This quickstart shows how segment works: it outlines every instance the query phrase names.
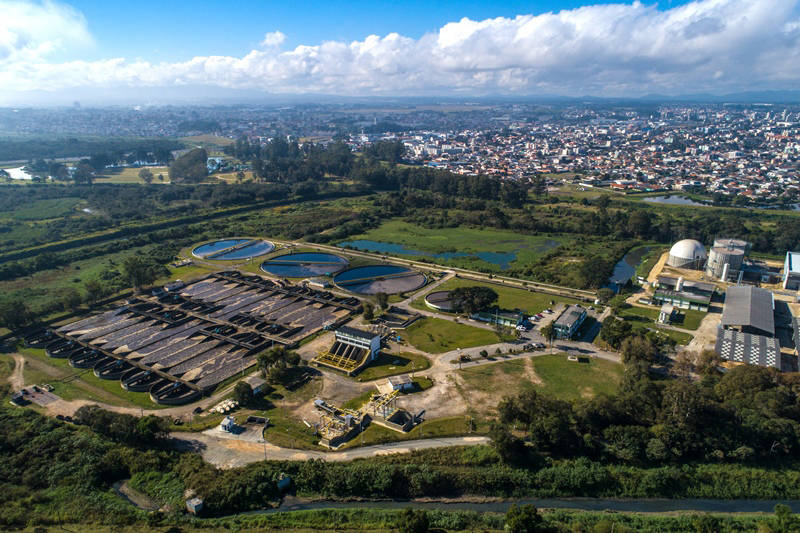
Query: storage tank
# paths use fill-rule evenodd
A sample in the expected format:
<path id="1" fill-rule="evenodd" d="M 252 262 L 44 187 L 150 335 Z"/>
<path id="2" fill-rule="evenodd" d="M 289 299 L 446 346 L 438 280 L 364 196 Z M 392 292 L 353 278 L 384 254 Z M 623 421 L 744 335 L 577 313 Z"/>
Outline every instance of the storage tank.
<path id="1" fill-rule="evenodd" d="M 735 249 L 742 250 L 745 255 L 749 252 L 752 246 L 749 242 L 740 239 L 730 238 L 716 238 L 713 245 L 713 248 L 720 248 Z"/>
<path id="2" fill-rule="evenodd" d="M 725 281 L 728 276 L 741 270 L 745 255 L 745 250 L 740 248 L 714 247 L 710 251 L 705 272 L 707 276 Z"/>
<path id="3" fill-rule="evenodd" d="M 698 241 L 693 239 L 684 239 L 674 244 L 670 250 L 667 265 L 674 267 L 702 270 L 707 257 L 704 246 Z"/>

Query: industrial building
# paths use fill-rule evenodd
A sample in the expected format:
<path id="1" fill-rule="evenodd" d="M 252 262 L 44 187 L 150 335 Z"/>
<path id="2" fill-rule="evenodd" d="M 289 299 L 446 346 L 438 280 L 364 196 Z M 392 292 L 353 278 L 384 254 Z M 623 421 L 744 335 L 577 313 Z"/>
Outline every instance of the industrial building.
<path id="1" fill-rule="evenodd" d="M 788 290 L 800 290 L 800 252 L 793 252 L 789 251 L 786 255 L 782 276 L 782 288 Z"/>
<path id="2" fill-rule="evenodd" d="M 353 375 L 375 358 L 379 353 L 381 345 L 381 336 L 382 335 L 350 327 L 344 326 L 335 330 L 335 340 L 333 346 L 328 350 L 319 351 L 317 356 L 311 361 L 316 364 L 326 366 L 345 372 L 349 375 Z"/>
<path id="3" fill-rule="evenodd" d="M 684 239 L 674 244 L 670 250 L 667 261 L 667 265 L 678 268 L 685 268 L 689 269 L 702 270 L 707 258 L 705 247 L 699 241 L 692 239 Z"/>
<path id="4" fill-rule="evenodd" d="M 682 309 L 693 309 L 707 312 L 716 287 L 712 284 L 694 281 L 687 281 L 680 277 L 659 276 L 656 281 L 654 295 L 652 298 L 653 303 L 658 304 L 669 304 Z"/>
<path id="5" fill-rule="evenodd" d="M 767 290 L 751 286 L 732 286 L 727 291 L 721 322 L 721 326 L 728 330 L 734 330 L 755 335 L 764 335 L 770 337 L 775 336 L 774 299 L 772 293 Z"/>
<path id="6" fill-rule="evenodd" d="M 707 276 L 724 281 L 734 280 L 740 281 L 743 275 L 743 270 L 744 260 L 752 246 L 749 242 L 737 239 L 724 238 L 726 239 L 716 239 L 709 253 L 706 265 L 705 272 Z"/>
<path id="7" fill-rule="evenodd" d="M 780 371 L 784 370 L 778 339 L 760 335 L 725 329 L 719 327 L 715 347 L 715 351 L 725 360 L 736 363 L 743 363 L 766 367 L 773 367 Z"/>
<path id="8" fill-rule="evenodd" d="M 553 323 L 553 327 L 556 338 L 563 339 L 569 339 L 575 334 L 585 319 L 587 315 L 586 309 L 578 305 L 570 305 L 565 309 Z"/>

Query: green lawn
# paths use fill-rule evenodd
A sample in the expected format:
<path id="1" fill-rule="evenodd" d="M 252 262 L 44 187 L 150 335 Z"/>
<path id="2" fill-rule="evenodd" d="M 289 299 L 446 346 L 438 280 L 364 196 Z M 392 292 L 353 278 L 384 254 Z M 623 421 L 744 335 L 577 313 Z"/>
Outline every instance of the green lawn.
<path id="1" fill-rule="evenodd" d="M 562 302 L 567 304 L 580 303 L 580 300 L 562 297 L 539 292 L 532 292 L 528 290 L 506 286 L 499 284 L 482 282 L 461 278 L 453 278 L 439 286 L 433 291 L 445 291 L 467 286 L 482 286 L 492 288 L 498 295 L 498 306 L 503 309 L 511 310 L 518 309 L 528 314 L 536 314 L 553 305 L 551 302 Z M 424 303 L 424 294 L 412 302 L 412 307 L 422 310 L 432 310 Z"/>
<path id="2" fill-rule="evenodd" d="M 658 333 L 667 337 L 676 342 L 676 344 L 683 345 L 688 345 L 694 337 L 690 334 L 683 332 L 660 327 L 656 325 L 654 325 L 649 327 L 649 328 L 657 331 Z"/>
<path id="3" fill-rule="evenodd" d="M 636 306 L 632 306 L 628 308 L 622 309 L 618 315 L 628 321 L 643 323 L 653 323 L 657 320 L 660 313 L 660 308 L 648 308 Z"/>
<path id="4" fill-rule="evenodd" d="M 690 330 L 697 330 L 701 322 L 705 317 L 707 313 L 696 310 L 684 310 L 682 309 L 677 311 L 679 313 L 677 319 L 673 321 L 673 325 L 680 328 Z"/>
<path id="5" fill-rule="evenodd" d="M 565 354 L 535 356 L 531 359 L 536 373 L 543 381 L 542 387 L 544 391 L 559 398 L 569 400 L 592 397 L 598 394 L 611 394 L 615 393 L 623 372 L 623 365 L 602 359 L 582 358 L 580 362 L 569 361 Z"/>
<path id="6" fill-rule="evenodd" d="M 359 381 L 369 381 L 400 374 L 423 370 L 430 367 L 430 361 L 422 355 L 408 352 L 404 352 L 397 354 L 387 353 L 381 352 L 378 357 L 356 376 Z"/>
<path id="7" fill-rule="evenodd" d="M 428 317 L 417 321 L 406 329 L 401 336 L 418 349 L 428 353 L 441 353 L 456 349 L 492 344 L 500 342 L 498 335 L 493 331 L 474 327 L 442 319 Z"/>
<path id="8" fill-rule="evenodd" d="M 139 177 L 139 173 L 142 169 L 146 168 L 151 171 L 154 177 L 152 181 L 153 184 L 166 184 L 170 183 L 168 171 L 168 167 L 143 167 L 139 168 L 127 167 L 128 168 L 117 169 L 106 171 L 103 176 L 96 177 L 94 182 L 101 183 L 131 183 L 144 184 L 144 181 Z M 158 179 L 159 174 L 163 176 L 163 180 Z"/>
<path id="9" fill-rule="evenodd" d="M 389 220 L 379 227 L 358 235 L 351 236 L 345 241 L 368 240 L 402 245 L 409 249 L 422 252 L 425 254 L 390 254 L 401 258 L 421 260 L 425 259 L 466 269 L 479 269 L 501 272 L 502 268 L 497 264 L 478 257 L 478 253 L 515 253 L 516 257 L 510 261 L 510 268 L 519 268 L 531 263 L 549 250 L 559 245 L 561 241 L 549 236 L 536 236 L 519 234 L 511 231 L 462 227 L 452 228 L 425 228 L 400 220 Z M 468 253 L 469 257 L 433 257 L 433 255 L 452 252 Z"/>
<path id="10" fill-rule="evenodd" d="M 675 331 L 668 328 L 663 328 L 656 323 L 660 310 L 655 308 L 646 308 L 637 306 L 633 306 L 629 308 L 621 310 L 619 315 L 626 320 L 633 322 L 635 326 L 653 328 L 665 333 L 679 344 L 685 345 L 692 339 L 692 335 L 682 332 Z M 676 311 L 677 318 L 672 323 L 673 326 L 683 329 L 692 330 L 696 330 L 699 326 L 706 313 L 694 310 L 685 310 L 681 309 Z"/>

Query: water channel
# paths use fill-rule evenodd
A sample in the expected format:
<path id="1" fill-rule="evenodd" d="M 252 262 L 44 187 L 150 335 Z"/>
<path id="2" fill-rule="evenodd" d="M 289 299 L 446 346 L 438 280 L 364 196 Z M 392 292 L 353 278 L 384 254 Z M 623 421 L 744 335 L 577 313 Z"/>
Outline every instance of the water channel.
<path id="1" fill-rule="evenodd" d="M 776 504 L 785 504 L 791 507 L 794 512 L 800 511 L 800 500 L 724 500 L 702 499 L 624 499 L 602 498 L 554 498 L 509 500 L 489 502 L 466 502 L 462 501 L 426 502 L 396 500 L 365 502 L 308 501 L 288 497 L 279 508 L 254 511 L 255 514 L 294 511 L 324 509 L 361 509 L 365 508 L 388 509 L 400 509 L 408 507 L 430 510 L 491 512 L 505 513 L 512 504 L 532 504 L 539 508 L 560 509 L 571 509 L 592 511 L 645 512 L 658 513 L 686 511 L 725 513 L 752 513 L 757 512 L 772 513 Z"/>

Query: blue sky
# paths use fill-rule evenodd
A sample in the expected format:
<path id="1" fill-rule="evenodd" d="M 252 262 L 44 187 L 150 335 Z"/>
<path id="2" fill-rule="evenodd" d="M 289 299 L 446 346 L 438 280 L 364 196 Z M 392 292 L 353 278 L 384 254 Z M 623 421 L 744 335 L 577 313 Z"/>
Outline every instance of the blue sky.
<path id="1" fill-rule="evenodd" d="M 69 3 L 84 14 L 98 46 L 84 55 L 88 58 L 97 59 L 110 56 L 145 57 L 161 61 L 177 61 L 200 55 L 239 55 L 258 46 L 265 33 L 277 30 L 286 35 L 285 48 L 318 43 L 328 40 L 345 41 L 359 40 L 371 34 L 385 35 L 394 31 L 414 39 L 464 17 L 476 20 L 572 9 L 586 5 L 618 3 L 614 2 L 583 2 L 575 0 L 503 1 L 439 1 L 435 0 L 389 1 L 328 1 L 306 2 L 264 1 L 203 1 L 141 0 L 122 2 L 104 0 L 82 0 Z M 685 4 L 686 0 L 644 1 L 663 8 Z"/>
<path id="2" fill-rule="evenodd" d="M 718 94 L 749 90 L 800 90 L 800 0 L 660 0 L 656 2 L 552 0 L 495 2 L 416 0 L 402 2 L 376 1 L 281 2 L 263 1 L 220 2 L 156 0 L 0 0 L 0 103 L 17 101 L 17 95 L 32 93 L 77 98 L 85 94 L 170 94 L 180 98 L 191 86 L 196 93 L 245 92 L 258 95 L 443 96 L 501 95 L 630 96 L 657 93 L 671 95 L 704 92 Z"/>

